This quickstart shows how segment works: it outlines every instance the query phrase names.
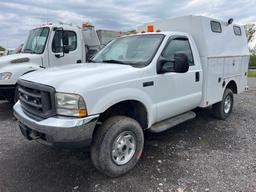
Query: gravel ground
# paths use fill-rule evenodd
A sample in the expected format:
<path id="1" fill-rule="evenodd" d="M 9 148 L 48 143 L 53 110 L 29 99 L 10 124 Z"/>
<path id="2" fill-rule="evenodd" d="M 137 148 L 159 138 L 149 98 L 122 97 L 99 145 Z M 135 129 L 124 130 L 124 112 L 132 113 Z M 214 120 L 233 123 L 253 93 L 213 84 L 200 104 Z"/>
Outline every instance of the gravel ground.
<path id="1" fill-rule="evenodd" d="M 7 103 L 0 103 L 0 191 L 7 192 L 25 191 L 28 192 L 49 192 L 54 191 L 81 192 L 85 191 L 106 192 L 153 192 L 157 191 L 162 192 L 191 192 L 195 191 L 200 192 L 209 191 L 228 192 L 256 192 L 256 95 L 256 79 L 249 79 L 250 90 L 246 93 L 240 95 L 235 98 L 235 105 L 233 113 L 226 121 L 217 120 L 211 116 L 210 112 L 206 110 L 198 110 L 196 119 L 182 124 L 166 132 L 159 134 L 154 134 L 146 133 L 145 149 L 141 160 L 137 166 L 128 174 L 120 178 L 111 179 L 104 176 L 97 172 L 90 162 L 88 150 L 80 151 L 54 150 L 43 146 L 35 142 L 30 142 L 24 139 L 17 127 L 17 122 L 13 119 L 11 108 Z"/>

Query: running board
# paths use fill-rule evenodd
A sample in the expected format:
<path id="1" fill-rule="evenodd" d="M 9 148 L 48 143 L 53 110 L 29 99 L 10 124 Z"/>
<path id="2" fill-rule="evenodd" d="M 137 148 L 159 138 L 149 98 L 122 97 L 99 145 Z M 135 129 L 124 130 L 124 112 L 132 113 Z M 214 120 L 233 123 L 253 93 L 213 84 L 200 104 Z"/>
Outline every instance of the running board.
<path id="1" fill-rule="evenodd" d="M 155 124 L 150 128 L 149 129 L 150 132 L 157 133 L 165 131 L 179 124 L 184 122 L 195 118 L 196 116 L 196 114 L 192 111 L 190 111 L 182 114 L 168 119 Z"/>

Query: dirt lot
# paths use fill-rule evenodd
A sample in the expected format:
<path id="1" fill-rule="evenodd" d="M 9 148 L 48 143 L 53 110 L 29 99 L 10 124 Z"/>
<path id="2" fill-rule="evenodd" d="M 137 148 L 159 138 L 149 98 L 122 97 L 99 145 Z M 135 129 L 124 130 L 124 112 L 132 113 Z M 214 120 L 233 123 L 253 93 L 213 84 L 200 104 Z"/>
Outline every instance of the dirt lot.
<path id="1" fill-rule="evenodd" d="M 209 111 L 205 110 L 200 110 L 196 119 L 178 126 L 166 132 L 159 134 L 146 134 L 145 150 L 142 159 L 136 168 L 126 175 L 120 178 L 113 179 L 107 178 L 96 171 L 90 162 L 88 150 L 80 151 L 54 150 L 43 146 L 35 142 L 29 142 L 23 137 L 18 129 L 17 122 L 13 120 L 11 107 L 6 103 L 0 103 L 0 191 L 7 191 L 14 192 L 18 191 L 35 192 L 67 191 L 70 192 L 86 191 L 109 192 L 130 192 L 177 191 L 187 191 L 191 192 L 196 191 L 200 192 L 209 191 L 213 192 L 217 191 L 222 192 L 256 192 L 256 79 L 249 79 L 250 91 L 236 97 L 235 102 L 235 106 L 232 116 L 225 121 L 219 121 L 212 117 Z"/>

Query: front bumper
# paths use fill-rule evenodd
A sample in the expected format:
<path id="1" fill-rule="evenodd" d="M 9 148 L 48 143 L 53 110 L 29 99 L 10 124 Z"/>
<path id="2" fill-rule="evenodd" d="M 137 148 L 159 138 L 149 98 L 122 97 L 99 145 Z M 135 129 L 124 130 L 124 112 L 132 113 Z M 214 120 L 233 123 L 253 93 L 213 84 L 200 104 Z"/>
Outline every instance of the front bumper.
<path id="1" fill-rule="evenodd" d="M 15 90 L 15 85 L 0 85 L 0 100 L 10 100 L 14 98 Z"/>
<path id="2" fill-rule="evenodd" d="M 59 147 L 78 147 L 90 144 L 95 126 L 99 115 L 90 116 L 85 118 L 79 118 L 57 117 L 53 117 L 39 121 L 34 120 L 24 113 L 24 112 L 19 101 L 14 105 L 14 116 L 18 119 L 20 127 L 22 133 L 27 139 L 32 140 L 36 140 L 43 144 L 51 146 Z"/>

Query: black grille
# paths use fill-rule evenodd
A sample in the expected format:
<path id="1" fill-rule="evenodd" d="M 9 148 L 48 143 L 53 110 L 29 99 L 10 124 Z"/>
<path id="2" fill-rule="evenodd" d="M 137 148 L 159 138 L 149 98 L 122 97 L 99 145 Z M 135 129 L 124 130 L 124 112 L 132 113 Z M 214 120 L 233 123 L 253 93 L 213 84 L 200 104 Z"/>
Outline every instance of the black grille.
<path id="1" fill-rule="evenodd" d="M 52 116 L 56 115 L 55 98 L 55 89 L 49 86 L 38 84 L 31 82 L 22 80 L 18 80 L 18 87 L 19 97 L 21 104 L 22 107 L 25 113 L 36 120 L 48 118 Z"/>

